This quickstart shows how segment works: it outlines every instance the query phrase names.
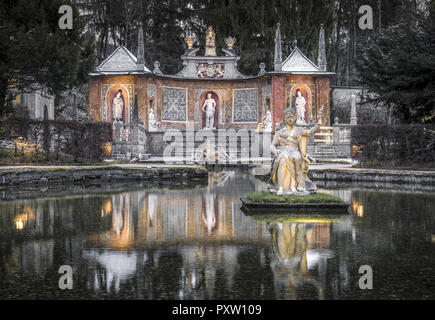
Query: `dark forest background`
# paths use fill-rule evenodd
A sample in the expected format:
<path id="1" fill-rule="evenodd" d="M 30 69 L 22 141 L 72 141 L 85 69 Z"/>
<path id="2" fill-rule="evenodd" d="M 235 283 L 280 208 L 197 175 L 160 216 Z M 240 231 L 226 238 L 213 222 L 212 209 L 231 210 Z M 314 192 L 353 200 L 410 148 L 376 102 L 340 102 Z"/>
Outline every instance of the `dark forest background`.
<path id="1" fill-rule="evenodd" d="M 392 109 L 397 118 L 404 122 L 418 123 L 435 121 L 435 85 L 435 0 L 209 0 L 79 0 L 71 1 L 49 0 L 34 1 L 20 0 L 5 0 L 0 10 L 0 119 L 11 112 L 6 92 L 10 87 L 30 88 L 34 85 L 43 86 L 46 91 L 58 98 L 66 92 L 76 92 L 88 79 L 87 73 L 92 70 L 110 54 L 116 46 L 123 45 L 136 55 L 139 26 L 143 26 L 144 33 L 146 65 L 152 70 L 154 61 L 160 61 L 163 73 L 174 74 L 182 68 L 180 57 L 187 48 L 183 40 L 186 35 L 194 35 L 197 47 L 204 47 L 204 33 L 208 26 L 213 26 L 216 32 L 217 51 L 220 55 L 226 36 L 236 37 L 235 49 L 240 56 L 239 69 L 246 75 L 258 74 L 260 62 L 266 62 L 266 70 L 273 70 L 274 37 L 277 23 L 281 24 L 284 58 L 290 53 L 295 39 L 299 47 L 313 61 L 317 63 L 319 26 L 324 23 L 326 33 L 328 70 L 337 73 L 331 85 L 342 86 L 363 86 L 374 94 L 371 103 L 380 103 Z M 60 16 L 57 10 L 60 5 L 70 3 L 74 8 L 74 30 L 60 30 L 57 25 Z M 361 16 L 357 10 L 363 5 L 369 5 L 373 8 L 374 20 L 374 30 L 362 30 L 357 26 Z"/>

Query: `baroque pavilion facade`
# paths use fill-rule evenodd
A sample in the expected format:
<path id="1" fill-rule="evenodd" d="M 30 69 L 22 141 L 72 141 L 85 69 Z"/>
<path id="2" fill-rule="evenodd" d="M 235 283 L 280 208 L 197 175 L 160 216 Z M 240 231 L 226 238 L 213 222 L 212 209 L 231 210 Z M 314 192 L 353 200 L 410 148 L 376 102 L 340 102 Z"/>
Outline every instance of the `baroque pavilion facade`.
<path id="1" fill-rule="evenodd" d="M 144 65 L 144 55 L 143 32 L 139 32 L 139 50 L 136 58 L 125 46 L 120 46 L 90 74 L 89 91 L 89 118 L 95 121 L 127 123 L 142 122 L 147 131 L 164 131 L 168 129 L 176 129 L 185 130 L 188 124 L 196 130 L 202 129 L 209 125 L 206 118 L 212 114 L 213 118 L 211 129 L 241 129 L 256 130 L 266 114 L 271 114 L 273 132 L 283 120 L 283 111 L 287 105 L 294 105 L 297 91 L 304 98 L 303 123 L 308 124 L 319 116 L 319 111 L 323 106 L 323 126 L 330 126 L 330 77 L 335 74 L 327 71 L 324 29 L 322 25 L 319 35 L 319 56 L 317 65 L 308 59 L 297 46 L 283 62 L 282 56 L 280 28 L 278 24 L 275 41 L 275 62 L 273 71 L 267 72 L 264 63 L 260 64 L 259 74 L 255 76 L 245 76 L 237 70 L 237 63 L 240 59 L 233 48 L 235 38 L 224 39 L 228 47 L 222 50 L 224 55 L 220 56 L 216 55 L 215 35 L 211 27 L 207 30 L 205 52 L 204 56 L 197 56 L 199 48 L 193 48 L 193 39 L 189 37 L 185 39 L 188 47 L 181 59 L 183 63 L 183 69 L 174 75 L 162 74 L 159 62 L 155 62 L 153 70 Z M 213 113 L 207 113 L 207 98 L 213 101 Z"/>

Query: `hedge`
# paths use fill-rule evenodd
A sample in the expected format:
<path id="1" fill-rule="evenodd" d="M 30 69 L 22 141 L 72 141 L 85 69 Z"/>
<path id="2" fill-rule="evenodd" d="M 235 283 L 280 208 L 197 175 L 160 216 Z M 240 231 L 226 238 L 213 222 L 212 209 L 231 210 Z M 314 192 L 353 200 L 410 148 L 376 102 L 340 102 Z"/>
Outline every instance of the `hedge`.
<path id="1" fill-rule="evenodd" d="M 0 122 L 1 129 L 0 135 L 10 139 L 15 139 L 19 137 L 25 138 L 29 145 L 34 145 L 36 153 L 41 148 L 48 154 L 53 152 L 57 159 L 62 155 L 67 155 L 71 156 L 75 162 L 79 159 L 94 160 L 101 160 L 105 157 L 104 143 L 112 142 L 112 128 L 109 123 L 93 122 L 83 122 L 63 120 L 35 120 L 24 118 L 12 118 Z"/>
<path id="2" fill-rule="evenodd" d="M 353 157 L 363 163 L 368 161 L 391 162 L 398 164 L 433 164 L 435 161 L 435 125 L 399 125 L 395 126 L 381 125 L 370 125 L 356 126 L 352 128 L 351 138 L 353 149 Z"/>

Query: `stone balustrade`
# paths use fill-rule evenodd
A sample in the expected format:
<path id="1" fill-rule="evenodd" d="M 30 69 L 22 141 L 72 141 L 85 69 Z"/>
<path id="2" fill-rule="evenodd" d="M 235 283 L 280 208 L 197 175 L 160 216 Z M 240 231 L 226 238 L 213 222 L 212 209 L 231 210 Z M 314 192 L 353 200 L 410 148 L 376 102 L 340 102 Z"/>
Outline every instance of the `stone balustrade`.
<path id="1" fill-rule="evenodd" d="M 135 157 L 140 157 L 146 154 L 147 133 L 144 125 L 137 123 L 113 123 L 113 143 L 112 156 L 113 158 L 130 160 Z"/>

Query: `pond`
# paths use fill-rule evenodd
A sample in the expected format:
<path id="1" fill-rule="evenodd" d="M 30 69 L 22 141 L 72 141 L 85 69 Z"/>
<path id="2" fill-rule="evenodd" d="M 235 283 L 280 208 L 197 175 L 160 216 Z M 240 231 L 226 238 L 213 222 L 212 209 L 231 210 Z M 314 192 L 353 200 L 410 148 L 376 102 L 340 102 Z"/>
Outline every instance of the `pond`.
<path id="1" fill-rule="evenodd" d="M 208 185 L 181 189 L 154 188 L 143 185 L 133 185 L 89 193 L 61 192 L 29 199 L 0 200 L 0 299 L 9 299 L 222 299 L 435 299 L 435 230 L 434 223 L 435 193 L 410 191 L 379 191 L 356 186 L 339 188 L 324 185 L 322 191 L 338 196 L 351 204 L 350 214 L 323 219 L 304 217 L 249 217 L 242 212 L 240 199 L 250 192 L 265 190 L 265 184 L 248 173 L 233 171 L 210 172 Z M 59 290 L 59 268 L 63 265 L 71 266 L 73 271 L 73 290 Z M 359 267 L 369 265 L 373 271 L 373 290 L 361 290 L 358 284 L 360 278 Z"/>

